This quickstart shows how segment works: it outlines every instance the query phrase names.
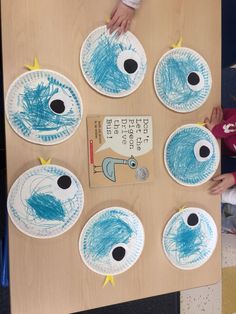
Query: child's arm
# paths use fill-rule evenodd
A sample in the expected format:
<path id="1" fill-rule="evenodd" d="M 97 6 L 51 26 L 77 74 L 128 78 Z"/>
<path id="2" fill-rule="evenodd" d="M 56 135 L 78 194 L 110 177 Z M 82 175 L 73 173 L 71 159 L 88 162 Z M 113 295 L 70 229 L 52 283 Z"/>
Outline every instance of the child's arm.
<path id="1" fill-rule="evenodd" d="M 204 121 L 207 128 L 212 132 L 213 128 L 222 122 L 223 117 L 223 113 L 221 107 L 217 106 L 219 107 L 214 107 L 212 111 L 210 119 L 207 116 Z"/>
<path id="2" fill-rule="evenodd" d="M 236 184 L 236 172 L 232 172 L 234 173 L 228 173 L 220 175 L 214 178 L 213 177 L 213 181 L 215 181 L 218 183 L 210 190 L 212 194 L 220 194 L 224 192 L 231 187 Z"/>
<path id="3" fill-rule="evenodd" d="M 227 203 L 229 204 L 236 205 L 236 188 L 231 188 L 233 189 L 228 189 L 224 192 L 222 194 L 222 203 Z"/>
<path id="4" fill-rule="evenodd" d="M 139 6 L 141 0 L 119 0 L 117 4 L 114 8 L 111 13 L 110 20 L 107 25 L 107 27 L 110 31 L 110 33 L 114 32 L 116 29 L 118 34 L 120 34 L 126 32 L 129 28 L 134 15 L 135 11 Z"/>
<path id="5" fill-rule="evenodd" d="M 212 111 L 211 117 L 210 119 L 206 118 L 204 122 L 206 123 L 206 127 L 211 131 L 216 138 L 226 138 L 233 135 L 235 136 L 236 132 L 236 114 L 233 115 L 228 119 L 224 121 L 222 120 L 223 118 L 223 113 L 221 108 L 219 107 L 215 107 Z"/>

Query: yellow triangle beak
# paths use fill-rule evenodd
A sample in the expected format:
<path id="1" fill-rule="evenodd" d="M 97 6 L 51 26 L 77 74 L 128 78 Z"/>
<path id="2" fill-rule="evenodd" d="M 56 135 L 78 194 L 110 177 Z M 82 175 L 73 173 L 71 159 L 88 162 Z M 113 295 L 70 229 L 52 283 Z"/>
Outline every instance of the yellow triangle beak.
<path id="1" fill-rule="evenodd" d="M 111 283 L 113 287 L 114 285 L 115 287 L 115 281 L 113 276 L 111 275 L 107 275 L 104 282 L 103 287 L 105 287 L 109 281 Z"/>
<path id="2" fill-rule="evenodd" d="M 39 70 L 40 68 L 39 62 L 37 57 L 35 57 L 34 60 L 34 64 L 32 65 L 25 65 L 25 67 L 29 70 Z"/>
<path id="3" fill-rule="evenodd" d="M 43 159 L 45 158 L 40 157 L 39 158 L 41 165 L 44 165 L 51 164 L 51 158 L 47 160 Z"/>
<path id="4" fill-rule="evenodd" d="M 179 40 L 174 44 L 171 45 L 171 48 L 178 48 L 182 47 L 183 41 L 183 37 L 181 36 Z"/>

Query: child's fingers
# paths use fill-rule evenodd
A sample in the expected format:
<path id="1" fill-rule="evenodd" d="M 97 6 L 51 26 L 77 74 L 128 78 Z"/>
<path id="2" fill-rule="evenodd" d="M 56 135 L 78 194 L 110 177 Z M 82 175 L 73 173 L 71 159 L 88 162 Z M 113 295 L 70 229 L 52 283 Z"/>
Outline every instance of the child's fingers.
<path id="1" fill-rule="evenodd" d="M 120 35 L 125 32 L 125 28 L 127 23 L 127 20 L 123 20 L 117 32 L 118 34 L 119 35 Z"/>
<path id="2" fill-rule="evenodd" d="M 222 119 L 222 112 L 220 107 L 217 107 L 216 113 L 217 115 L 217 119 L 219 123 Z"/>
<path id="3" fill-rule="evenodd" d="M 219 188 L 215 189 L 213 190 L 212 188 L 211 193 L 211 194 L 216 195 L 221 194 L 225 191 L 224 190 L 223 188 Z"/>
<path id="4" fill-rule="evenodd" d="M 211 179 L 214 181 L 219 181 L 224 179 L 225 177 L 225 175 L 224 174 L 217 176 Z"/>
<path id="5" fill-rule="evenodd" d="M 211 121 L 215 121 L 217 116 L 217 109 L 215 106 L 212 111 L 211 117 Z"/>
<path id="6" fill-rule="evenodd" d="M 222 182 L 218 184 L 212 188 L 211 189 L 211 193 L 214 194 L 221 194 L 226 188 L 224 182 Z"/>
<path id="7" fill-rule="evenodd" d="M 127 19 L 124 32 L 127 32 L 129 30 L 131 22 L 128 20 Z"/>
<path id="8" fill-rule="evenodd" d="M 112 19 L 115 14 L 117 10 L 118 5 L 116 5 L 112 10 L 110 15 L 110 19 Z"/>
<path id="9" fill-rule="evenodd" d="M 122 17 L 118 17 L 118 18 L 115 23 L 111 26 L 110 31 L 111 34 L 113 32 L 120 27 L 122 23 Z"/>
<path id="10" fill-rule="evenodd" d="M 209 118 L 205 118 L 204 121 L 205 124 L 209 124 L 210 120 L 209 122 Z"/>
<path id="11" fill-rule="evenodd" d="M 107 25 L 107 28 L 111 30 L 111 29 L 114 25 L 118 19 L 120 17 L 116 15 L 114 15 L 112 19 L 111 19 Z"/>
<path id="12" fill-rule="evenodd" d="M 204 123 L 206 127 L 207 128 L 211 130 L 211 127 L 209 118 L 205 118 L 204 121 Z"/>
<path id="13" fill-rule="evenodd" d="M 223 111 L 221 107 L 219 107 L 220 119 L 221 122 L 223 119 Z"/>

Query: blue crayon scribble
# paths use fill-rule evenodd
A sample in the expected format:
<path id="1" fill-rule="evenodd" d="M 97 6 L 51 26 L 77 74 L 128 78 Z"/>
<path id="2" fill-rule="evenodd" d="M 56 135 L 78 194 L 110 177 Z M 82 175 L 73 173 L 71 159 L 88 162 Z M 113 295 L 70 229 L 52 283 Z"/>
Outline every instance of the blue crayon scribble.
<path id="1" fill-rule="evenodd" d="M 46 166 L 33 168 L 32 171 L 28 171 L 20 181 L 15 184 L 14 189 L 9 196 L 9 206 L 13 219 L 23 230 L 27 231 L 28 234 L 39 237 L 46 237 L 52 235 L 54 236 L 69 228 L 73 225 L 78 218 L 83 208 L 83 191 L 79 181 L 74 178 L 63 168 L 51 165 L 44 165 Z M 69 175 L 72 181 L 71 187 L 67 190 L 61 189 L 57 184 L 58 178 L 65 175 Z M 18 198 L 22 201 L 18 202 Z"/>
<path id="2" fill-rule="evenodd" d="M 90 61 L 90 73 L 92 76 L 95 84 L 105 89 L 114 93 L 118 93 L 122 91 L 127 90 L 130 88 L 132 82 L 130 76 L 121 72 L 117 65 L 117 58 L 119 54 L 123 51 L 123 47 L 119 44 L 110 40 L 107 37 L 103 36 L 99 42 L 93 53 L 92 57 Z"/>
<path id="3" fill-rule="evenodd" d="M 107 256 L 115 245 L 121 243 L 127 244 L 132 236 L 133 232 L 132 228 L 124 221 L 118 217 L 114 217 L 110 216 L 101 217 L 99 221 L 95 222 L 87 234 L 86 242 L 85 242 L 83 247 L 85 254 L 90 256 L 95 261 L 100 258 Z"/>
<path id="4" fill-rule="evenodd" d="M 164 57 L 160 63 L 155 76 L 155 86 L 162 101 L 165 104 L 171 108 L 178 111 L 191 111 L 198 108 L 204 101 L 208 95 L 211 87 L 208 67 L 204 64 L 202 62 L 200 57 L 188 50 L 182 53 L 174 52 Z M 203 80 L 201 89 L 196 91 L 192 89 L 188 83 L 188 75 L 193 72 L 200 73 Z"/>
<path id="5" fill-rule="evenodd" d="M 204 235 L 201 231 L 201 227 L 199 225 L 195 228 L 191 228 L 185 224 L 185 223 L 182 219 L 182 221 L 177 229 L 173 234 L 169 234 L 170 243 L 167 249 L 171 249 L 171 242 L 173 241 L 178 258 L 178 259 L 182 259 L 196 254 L 202 254 L 204 257 L 204 250 L 202 253 L 201 251 L 205 246 L 205 239 Z"/>
<path id="6" fill-rule="evenodd" d="M 100 91 L 111 94 L 118 95 L 123 92 L 130 90 L 141 81 L 146 70 L 146 60 L 141 60 L 138 65 L 138 70 L 131 75 L 120 69 L 117 61 L 120 54 L 124 51 L 134 52 L 139 55 L 134 43 L 133 44 L 127 35 L 122 35 L 125 37 L 123 41 L 118 40 L 117 34 L 110 35 L 109 36 L 105 30 L 94 42 L 92 37 L 87 41 L 82 66 L 89 81 Z"/>
<path id="7" fill-rule="evenodd" d="M 36 87 L 32 87 L 27 81 L 24 85 L 24 90 L 22 94 L 18 95 L 18 102 L 17 106 L 21 109 L 17 112 L 10 113 L 10 120 L 14 126 L 24 137 L 28 138 L 32 136 L 43 142 L 48 142 L 67 137 L 77 125 L 81 118 L 81 105 L 77 96 L 71 87 L 64 84 L 48 74 L 47 78 L 48 82 L 46 83 L 41 82 Z M 64 104 L 67 109 L 63 114 L 57 114 L 51 110 L 49 105 L 52 98 L 57 100 L 57 93 L 60 100 L 60 95 L 65 95 L 69 102 Z"/>
<path id="8" fill-rule="evenodd" d="M 48 194 L 36 193 L 32 195 L 31 195 L 29 199 L 26 200 L 27 204 L 29 205 L 33 215 L 40 219 L 53 220 L 64 221 L 65 217 L 65 212 L 60 200 L 59 200 L 52 195 Z"/>
<path id="9" fill-rule="evenodd" d="M 216 157 L 215 145 L 212 139 L 208 133 L 202 129 L 198 127 L 181 128 L 170 140 L 166 148 L 166 155 L 165 155 L 167 167 L 170 172 L 173 176 L 175 178 L 182 183 L 190 185 L 199 184 L 209 178 L 213 175 L 216 169 L 217 158 Z M 204 161 L 199 161 L 196 157 L 194 153 L 194 147 L 197 142 L 204 139 L 212 144 L 213 150 L 212 156 L 208 159 Z"/>
<path id="10" fill-rule="evenodd" d="M 197 226 L 191 227 L 184 221 L 183 214 L 180 214 L 172 218 L 171 224 L 166 231 L 164 235 L 164 243 L 165 249 L 168 255 L 173 262 L 186 267 L 190 267 L 194 264 L 200 263 L 207 259 L 210 255 L 213 249 L 212 242 L 214 236 L 213 231 L 210 224 L 208 219 L 204 215 L 200 215 L 200 221 Z"/>
<path id="11" fill-rule="evenodd" d="M 81 255 L 86 265 L 94 271 L 106 275 L 108 274 L 113 275 L 123 272 L 133 265 L 138 259 L 142 251 L 144 242 L 144 236 L 142 224 L 137 217 L 130 212 L 120 208 L 109 208 L 98 213 L 89 220 L 81 234 L 79 246 Z"/>

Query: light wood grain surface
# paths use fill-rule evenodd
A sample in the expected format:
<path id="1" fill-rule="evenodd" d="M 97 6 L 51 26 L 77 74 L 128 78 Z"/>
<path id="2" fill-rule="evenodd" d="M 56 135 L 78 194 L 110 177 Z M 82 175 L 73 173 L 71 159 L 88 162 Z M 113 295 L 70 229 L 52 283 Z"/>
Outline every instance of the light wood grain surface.
<path id="1" fill-rule="evenodd" d="M 77 132 L 69 140 L 56 146 L 46 147 L 28 143 L 15 134 L 6 121 L 7 165 L 8 189 L 21 173 L 38 163 L 37 156 L 52 157 L 55 164 L 65 166 L 79 177 L 85 190 L 85 207 L 80 219 L 73 228 L 60 237 L 48 240 L 38 240 L 26 236 L 9 223 L 11 303 L 13 314 L 54 314 L 68 313 L 190 288 L 214 283 L 220 279 L 220 240 L 212 257 L 204 266 L 192 271 L 185 271 L 177 269 L 171 265 L 164 255 L 161 244 L 161 236 L 166 223 L 176 209 L 184 205 L 197 205 L 207 210 L 214 217 L 220 232 L 220 198 L 211 196 L 208 192 L 212 182 L 193 188 L 180 186 L 171 179 L 164 167 L 163 158 L 163 145 L 172 131 L 183 124 L 203 121 L 205 115 L 209 114 L 212 107 L 220 102 L 220 44 L 220 0 L 145 0 L 132 25 L 132 30 L 144 46 L 148 60 L 148 70 L 144 81 L 138 90 L 129 96 L 121 99 L 112 99 L 101 95 L 90 88 L 83 78 L 79 65 L 79 55 L 82 42 L 93 29 L 103 24 L 116 1 L 105 0 L 2 0 L 2 18 L 4 85 L 5 94 L 11 82 L 24 71 L 23 65 L 32 61 L 35 55 L 39 57 L 41 67 L 61 72 L 74 82 L 81 94 L 84 106 L 84 118 Z M 97 189 L 89 189 L 88 178 L 86 134 L 86 118 L 87 114 L 132 115 L 152 115 L 154 127 L 155 179 L 153 183 Z M 142 256 L 132 268 L 115 278 L 116 284 L 115 289 L 108 285 L 102 289 L 103 277 L 89 270 L 82 262 L 77 247 L 78 238 L 82 228 L 87 221 L 95 212 L 109 205 L 119 205 L 129 208 L 141 218 L 145 229 L 145 246 Z M 155 64 L 168 49 L 170 45 L 178 39 L 180 35 L 184 36 L 184 46 L 197 50 L 207 61 L 212 71 L 213 83 L 211 94 L 204 106 L 196 111 L 188 114 L 179 114 L 166 109 L 155 96 L 153 85 L 153 75 Z"/>

